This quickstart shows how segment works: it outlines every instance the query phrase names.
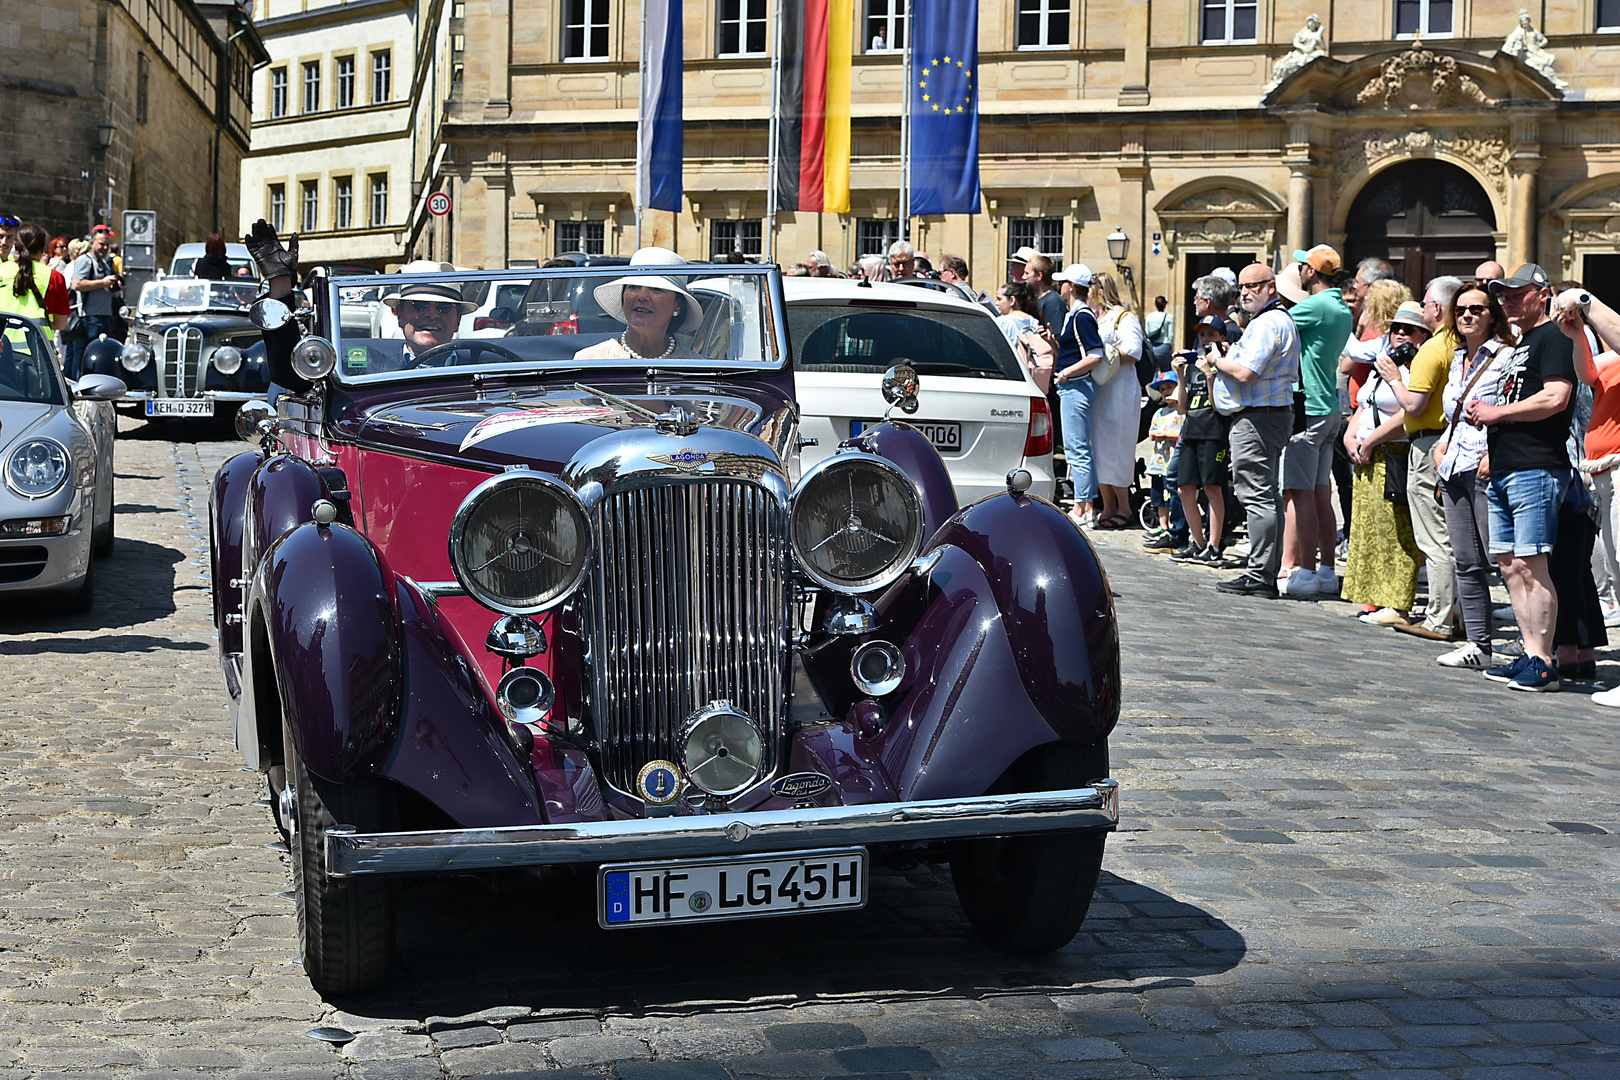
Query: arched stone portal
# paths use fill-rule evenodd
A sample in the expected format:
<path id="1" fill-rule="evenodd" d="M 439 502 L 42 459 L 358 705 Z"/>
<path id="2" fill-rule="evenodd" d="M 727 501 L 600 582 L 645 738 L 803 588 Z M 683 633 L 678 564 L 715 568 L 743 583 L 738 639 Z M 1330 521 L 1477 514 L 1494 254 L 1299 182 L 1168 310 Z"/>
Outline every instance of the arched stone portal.
<path id="1" fill-rule="evenodd" d="M 1472 176 L 1456 165 L 1432 159 L 1418 159 L 1394 165 L 1371 179 L 1357 196 L 1346 219 L 1345 257 L 1349 266 L 1366 257 L 1385 258 L 1416 294 L 1434 276 L 1450 274 L 1469 279 L 1480 262 L 1497 257 L 1495 209 L 1486 192 Z"/>

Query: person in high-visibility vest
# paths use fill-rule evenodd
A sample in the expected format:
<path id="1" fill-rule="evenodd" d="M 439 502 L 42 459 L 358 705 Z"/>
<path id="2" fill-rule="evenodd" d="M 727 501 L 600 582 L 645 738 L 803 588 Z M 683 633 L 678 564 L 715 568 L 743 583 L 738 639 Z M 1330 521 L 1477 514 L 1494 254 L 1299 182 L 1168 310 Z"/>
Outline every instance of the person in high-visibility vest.
<path id="1" fill-rule="evenodd" d="M 0 265 L 0 311 L 21 315 L 38 320 L 44 328 L 47 338 L 54 339 L 55 333 L 64 327 L 70 311 L 70 298 L 66 282 L 61 273 L 51 269 L 43 258 L 49 237 L 45 230 L 34 224 L 23 224 L 17 232 L 13 259 Z"/>

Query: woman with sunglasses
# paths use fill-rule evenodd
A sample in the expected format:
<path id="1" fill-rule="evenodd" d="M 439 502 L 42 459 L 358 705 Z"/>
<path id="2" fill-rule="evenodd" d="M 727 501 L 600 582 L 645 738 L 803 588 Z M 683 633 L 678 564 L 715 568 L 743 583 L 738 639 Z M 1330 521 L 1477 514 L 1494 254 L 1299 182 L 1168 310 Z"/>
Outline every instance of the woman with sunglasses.
<path id="1" fill-rule="evenodd" d="M 1485 670 L 1493 665 L 1489 574 L 1495 561 L 1488 555 L 1489 517 L 1487 494 L 1489 467 L 1486 429 L 1469 422 L 1463 415 L 1468 401 L 1494 404 L 1501 365 L 1512 355 L 1508 324 L 1496 298 L 1483 287 L 1467 287 L 1455 296 L 1444 317 L 1444 324 L 1460 338 L 1442 394 L 1446 428 L 1432 450 L 1440 481 L 1442 505 L 1456 566 L 1457 594 L 1466 641 L 1436 659 L 1441 666 Z"/>
<path id="2" fill-rule="evenodd" d="M 1358 408 L 1350 420 L 1343 442 L 1354 466 L 1353 495 L 1354 528 L 1350 532 L 1348 559 L 1340 597 L 1363 605 L 1362 621 L 1381 627 L 1410 623 L 1409 612 L 1415 599 L 1419 556 L 1403 485 L 1396 499 L 1388 486 L 1389 461 L 1396 458 L 1404 466 L 1408 449 L 1404 411 L 1390 383 L 1373 369 L 1357 400 Z M 1420 304 L 1409 301 L 1401 304 L 1386 325 L 1380 355 L 1406 364 L 1430 335 Z"/>

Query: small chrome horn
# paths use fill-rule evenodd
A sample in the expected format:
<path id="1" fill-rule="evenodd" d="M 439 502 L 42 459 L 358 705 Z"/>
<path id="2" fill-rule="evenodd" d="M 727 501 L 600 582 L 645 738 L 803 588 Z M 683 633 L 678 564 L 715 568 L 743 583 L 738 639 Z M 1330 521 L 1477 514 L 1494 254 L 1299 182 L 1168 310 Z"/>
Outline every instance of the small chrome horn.
<path id="1" fill-rule="evenodd" d="M 496 702 L 501 713 L 507 720 L 524 724 L 540 724 L 550 712 L 555 702 L 554 684 L 546 674 L 534 668 L 520 667 L 509 671 L 501 680 L 496 689 Z"/>

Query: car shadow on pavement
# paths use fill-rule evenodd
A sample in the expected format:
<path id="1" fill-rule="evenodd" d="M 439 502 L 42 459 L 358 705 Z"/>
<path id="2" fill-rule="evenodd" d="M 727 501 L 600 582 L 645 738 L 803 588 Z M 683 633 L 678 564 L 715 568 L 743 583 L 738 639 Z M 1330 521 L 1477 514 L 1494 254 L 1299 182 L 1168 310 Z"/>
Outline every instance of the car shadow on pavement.
<path id="1" fill-rule="evenodd" d="M 703 1011 L 816 1000 L 974 998 L 1043 994 L 1083 994 L 1131 980 L 1142 986 L 1178 985 L 1237 966 L 1247 952 L 1243 936 L 1209 911 L 1104 871 L 1088 919 L 1072 943 L 1056 953 L 1031 958 L 997 952 L 982 944 L 959 909 L 948 869 L 924 865 L 909 871 L 876 870 L 871 903 L 862 911 L 691 926 L 605 931 L 595 924 L 593 874 L 573 871 L 545 883 L 522 877 L 503 878 L 492 894 L 489 884 L 470 880 L 427 883 L 400 890 L 396 970 L 386 992 L 339 1002 L 344 1009 L 375 1017 L 461 1016 L 502 1006 L 618 1013 L 643 1010 Z"/>
<path id="2" fill-rule="evenodd" d="M 82 615 L 65 614 L 53 609 L 48 599 L 0 597 L 0 636 L 42 633 L 59 634 L 77 631 L 117 629 L 160 620 L 175 612 L 176 566 L 187 558 L 180 550 L 153 542 L 118 537 L 112 556 L 95 561 L 95 601 L 90 613 Z M 181 649 L 208 648 L 207 644 L 172 641 L 168 647 Z"/>
<path id="3" fill-rule="evenodd" d="M 143 420 L 137 417 L 121 416 L 117 439 L 122 441 L 191 443 L 235 439 L 233 408 L 230 416 L 201 420 Z"/>

